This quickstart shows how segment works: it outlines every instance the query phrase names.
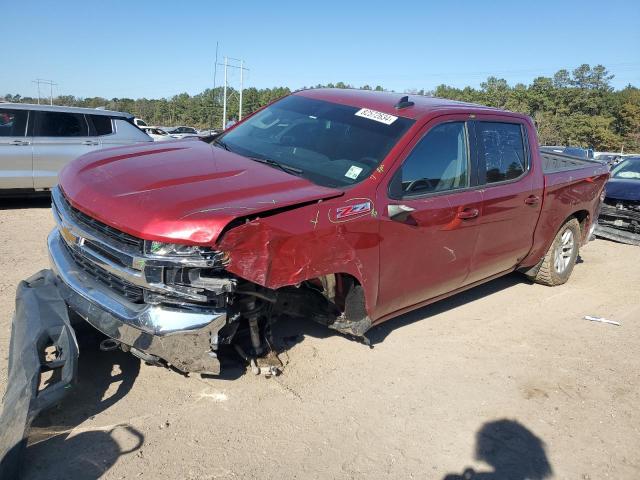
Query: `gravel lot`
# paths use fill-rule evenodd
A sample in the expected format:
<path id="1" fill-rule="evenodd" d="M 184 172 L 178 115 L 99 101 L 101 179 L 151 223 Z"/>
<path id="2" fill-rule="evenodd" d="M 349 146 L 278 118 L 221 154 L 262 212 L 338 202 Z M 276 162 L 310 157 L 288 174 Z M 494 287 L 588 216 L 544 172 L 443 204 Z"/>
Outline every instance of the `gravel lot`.
<path id="1" fill-rule="evenodd" d="M 25 479 L 99 478 L 198 479 L 231 478 L 390 478 L 453 479 L 467 468 L 497 474 L 481 478 L 640 479 L 640 248 L 598 240 L 585 247 L 569 283 L 556 289 L 530 284 L 517 275 L 510 275 L 440 303 L 397 318 L 372 331 L 373 350 L 309 323 L 281 325 L 282 332 L 304 334 L 290 347 L 284 375 L 270 379 L 258 378 L 232 366 L 223 378 L 185 377 L 169 370 L 144 365 L 130 355 L 96 351 L 97 336 L 81 330 L 80 385 L 60 407 L 42 416 L 32 431 L 25 466 Z M 45 238 L 53 223 L 47 201 L 0 201 L 0 256 L 3 274 L 0 280 L 0 389 L 4 391 L 10 327 L 16 284 L 47 265 Z M 605 316 L 623 323 L 621 327 L 585 321 L 583 315 Z"/>

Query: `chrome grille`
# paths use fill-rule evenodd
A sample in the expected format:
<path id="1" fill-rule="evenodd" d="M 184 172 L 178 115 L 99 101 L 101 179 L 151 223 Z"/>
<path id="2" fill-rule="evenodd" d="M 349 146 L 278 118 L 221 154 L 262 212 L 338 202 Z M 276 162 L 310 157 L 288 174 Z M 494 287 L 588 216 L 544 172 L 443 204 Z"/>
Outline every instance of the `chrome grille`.
<path id="1" fill-rule="evenodd" d="M 117 293 L 125 297 L 130 301 L 134 303 L 142 303 L 144 299 L 143 289 L 124 280 L 112 274 L 84 257 L 65 244 L 67 250 L 74 260 L 77 266 L 87 273 L 93 278 Z"/>
<path id="2" fill-rule="evenodd" d="M 61 194 L 59 198 L 63 201 L 76 222 L 89 228 L 99 232 L 119 243 L 135 247 L 141 253 L 143 252 L 144 240 L 135 237 L 126 233 L 120 231 L 93 218 L 85 214 L 71 205 L 60 189 Z"/>
<path id="3" fill-rule="evenodd" d="M 187 268 L 224 269 L 224 255 L 220 252 L 211 252 L 211 255 L 188 258 L 155 256 L 144 252 L 144 241 L 106 225 L 73 208 L 63 194 L 60 188 L 56 187 L 52 191 L 53 212 L 61 239 L 78 267 L 117 294 L 121 295 L 134 302 L 149 302 L 150 295 L 153 294 L 154 302 L 178 300 L 182 302 L 207 303 L 209 298 L 200 287 L 166 283 L 164 273 L 167 268 Z"/>

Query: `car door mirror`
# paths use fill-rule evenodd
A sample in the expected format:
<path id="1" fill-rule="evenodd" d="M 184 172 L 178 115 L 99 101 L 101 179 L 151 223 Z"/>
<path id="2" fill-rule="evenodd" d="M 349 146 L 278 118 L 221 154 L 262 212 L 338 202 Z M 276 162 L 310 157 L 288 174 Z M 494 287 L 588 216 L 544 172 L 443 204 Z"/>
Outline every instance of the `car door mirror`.
<path id="1" fill-rule="evenodd" d="M 402 222 L 406 221 L 410 215 L 415 209 L 407 205 L 401 204 L 389 204 L 387 208 L 388 212 L 388 215 L 391 220 Z"/>

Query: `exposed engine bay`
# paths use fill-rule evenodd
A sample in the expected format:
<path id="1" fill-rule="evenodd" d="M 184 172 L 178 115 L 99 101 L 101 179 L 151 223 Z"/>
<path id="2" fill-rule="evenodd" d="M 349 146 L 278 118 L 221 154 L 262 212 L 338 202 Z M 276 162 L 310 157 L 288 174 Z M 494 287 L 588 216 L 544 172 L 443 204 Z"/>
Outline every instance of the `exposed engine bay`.
<path id="1" fill-rule="evenodd" d="M 279 320 L 285 317 L 312 320 L 325 326 L 368 343 L 365 332 L 371 325 L 364 308 L 364 298 L 360 287 L 349 278 L 338 275 L 329 275 L 324 277 L 304 282 L 299 285 L 272 290 L 237 278 L 228 278 L 230 291 L 220 294 L 225 298 L 218 300 L 227 304 L 228 314 L 228 322 L 219 333 L 218 346 L 221 351 L 230 346 L 251 366 L 253 373 L 271 375 L 277 374 L 281 364 L 276 354 L 279 349 L 279 341 L 273 338 L 272 326 Z"/>

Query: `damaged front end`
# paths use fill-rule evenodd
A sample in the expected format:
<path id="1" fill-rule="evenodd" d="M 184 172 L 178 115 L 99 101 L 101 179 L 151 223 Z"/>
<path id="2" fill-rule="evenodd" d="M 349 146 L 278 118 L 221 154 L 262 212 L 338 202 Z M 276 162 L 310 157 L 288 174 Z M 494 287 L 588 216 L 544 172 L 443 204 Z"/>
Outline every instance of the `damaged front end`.
<path id="1" fill-rule="evenodd" d="M 112 339 L 105 348 L 121 347 L 149 363 L 172 366 L 181 371 L 214 374 L 220 374 L 220 352 L 224 349 L 237 352 L 257 370 L 276 375 L 279 364 L 270 353 L 272 349 L 271 324 L 281 316 L 302 317 L 314 320 L 342 332 L 363 338 L 364 333 L 371 325 L 365 311 L 361 288 L 348 277 L 333 274 L 276 289 L 270 289 L 235 275 L 227 269 L 229 258 L 225 252 L 203 247 L 142 240 L 103 224 L 74 208 L 58 188 L 52 192 L 54 218 L 58 225 L 47 239 L 52 268 L 60 280 L 60 291 L 69 307 L 94 327 Z M 255 361 L 261 358 L 271 358 L 263 368 Z"/>
<path id="2" fill-rule="evenodd" d="M 640 200 L 622 200 L 610 198 L 606 198 L 602 204 L 595 232 L 597 236 L 624 243 L 634 245 L 640 245 Z"/>

